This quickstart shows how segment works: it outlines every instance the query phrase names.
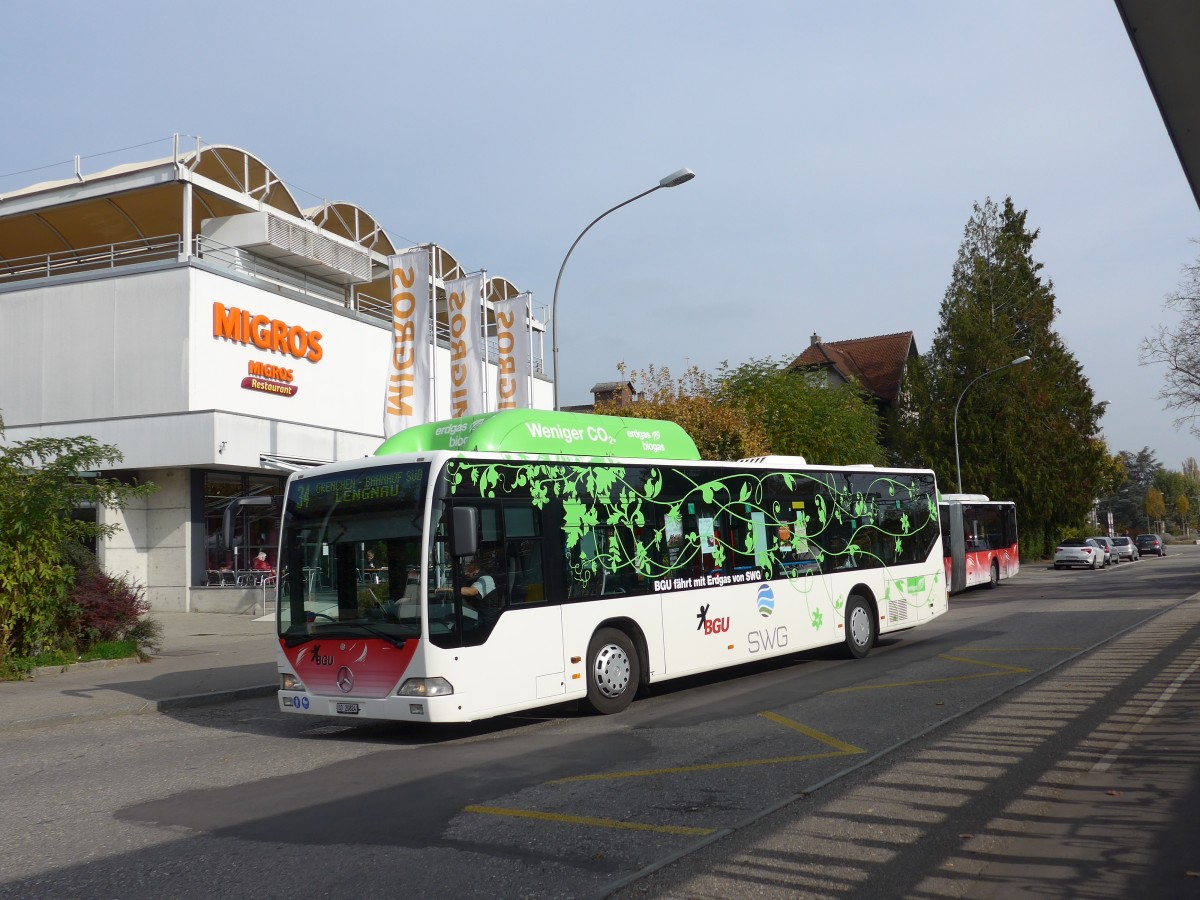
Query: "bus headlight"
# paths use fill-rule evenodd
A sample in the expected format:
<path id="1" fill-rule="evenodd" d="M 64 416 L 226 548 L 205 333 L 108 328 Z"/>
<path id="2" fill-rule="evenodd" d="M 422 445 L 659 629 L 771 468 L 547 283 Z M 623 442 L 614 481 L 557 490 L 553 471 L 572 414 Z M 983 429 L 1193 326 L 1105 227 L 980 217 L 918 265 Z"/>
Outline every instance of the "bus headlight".
<path id="1" fill-rule="evenodd" d="M 431 678 L 409 678 L 400 687 L 397 692 L 398 696 L 419 697 L 431 697 L 452 695 L 454 691 L 453 687 L 446 679 L 439 677 Z"/>
<path id="2" fill-rule="evenodd" d="M 280 685 L 282 690 L 295 691 L 304 691 L 305 687 L 296 675 L 289 673 L 282 673 L 280 676 Z"/>

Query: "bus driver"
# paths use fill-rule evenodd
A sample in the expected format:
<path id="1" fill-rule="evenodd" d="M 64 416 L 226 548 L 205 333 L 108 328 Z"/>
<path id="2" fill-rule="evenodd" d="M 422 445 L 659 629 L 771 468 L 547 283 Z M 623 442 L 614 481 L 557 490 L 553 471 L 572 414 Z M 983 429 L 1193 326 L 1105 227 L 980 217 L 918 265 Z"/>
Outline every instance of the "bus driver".
<path id="1" fill-rule="evenodd" d="M 467 557 L 463 563 L 463 571 L 470 584 L 464 584 L 459 591 L 463 597 L 475 600 L 483 600 L 495 590 L 495 582 L 493 577 L 482 570 L 480 563 L 475 557 Z"/>

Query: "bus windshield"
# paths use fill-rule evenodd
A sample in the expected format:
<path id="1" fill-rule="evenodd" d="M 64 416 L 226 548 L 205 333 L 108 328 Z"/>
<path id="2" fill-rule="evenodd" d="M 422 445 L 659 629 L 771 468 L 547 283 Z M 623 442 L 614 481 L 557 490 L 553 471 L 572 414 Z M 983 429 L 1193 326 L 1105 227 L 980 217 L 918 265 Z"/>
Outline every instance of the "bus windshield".
<path id="1" fill-rule="evenodd" d="M 297 643 L 315 636 L 380 637 L 397 644 L 421 635 L 419 595 L 423 514 L 429 466 L 416 463 L 297 478 L 289 487 L 283 516 L 278 619 L 279 635 Z"/>

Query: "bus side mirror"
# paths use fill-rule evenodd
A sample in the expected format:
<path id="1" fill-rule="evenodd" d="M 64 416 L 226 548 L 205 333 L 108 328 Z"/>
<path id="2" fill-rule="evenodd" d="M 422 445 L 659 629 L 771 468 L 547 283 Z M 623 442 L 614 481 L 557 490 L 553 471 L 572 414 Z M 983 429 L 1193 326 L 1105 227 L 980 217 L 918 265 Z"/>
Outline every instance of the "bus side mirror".
<path id="1" fill-rule="evenodd" d="M 473 507 L 453 507 L 453 535 L 454 557 L 473 556 L 477 551 L 478 517 L 478 510 Z"/>

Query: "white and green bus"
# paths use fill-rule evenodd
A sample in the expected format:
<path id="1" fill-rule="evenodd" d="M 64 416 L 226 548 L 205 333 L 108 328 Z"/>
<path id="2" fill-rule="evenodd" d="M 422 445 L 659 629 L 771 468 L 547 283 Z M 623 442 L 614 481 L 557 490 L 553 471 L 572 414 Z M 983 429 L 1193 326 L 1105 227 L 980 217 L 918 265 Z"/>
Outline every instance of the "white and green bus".
<path id="1" fill-rule="evenodd" d="M 599 713 L 621 712 L 641 687 L 659 681 L 825 646 L 839 645 L 849 657 L 864 657 L 880 635 L 920 626 L 947 611 L 935 476 L 927 470 L 810 466 L 800 457 L 769 457 L 733 462 L 702 462 L 691 438 L 672 422 L 517 409 L 413 427 L 387 440 L 373 457 L 296 472 L 287 483 L 281 531 L 278 601 L 280 706 L 290 713 L 427 722 L 463 722 L 577 699 Z"/>

